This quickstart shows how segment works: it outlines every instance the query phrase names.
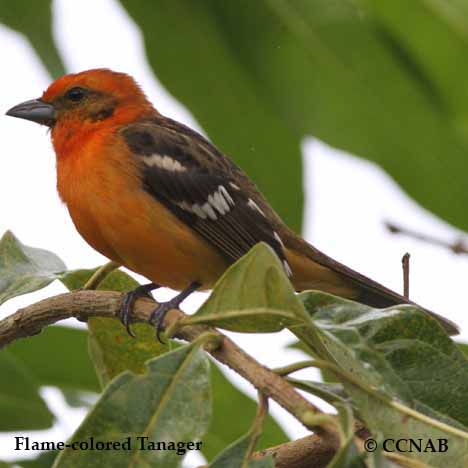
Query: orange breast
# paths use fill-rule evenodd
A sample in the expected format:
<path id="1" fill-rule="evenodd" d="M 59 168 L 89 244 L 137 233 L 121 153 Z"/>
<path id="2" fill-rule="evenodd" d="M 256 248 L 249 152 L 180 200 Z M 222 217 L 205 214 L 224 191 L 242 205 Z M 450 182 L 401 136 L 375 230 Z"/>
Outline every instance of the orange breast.
<path id="1" fill-rule="evenodd" d="M 110 135 L 108 141 L 102 145 L 102 140 L 90 139 L 82 144 L 81 149 L 64 158 L 57 157 L 58 189 L 61 197 L 67 206 L 76 228 L 90 245 L 107 257 L 144 276 L 158 284 L 180 290 L 186 287 L 193 281 L 199 281 L 203 288 L 210 288 L 228 265 L 217 251 L 178 219 L 171 212 L 142 189 L 137 167 L 125 145 L 120 146 Z"/>

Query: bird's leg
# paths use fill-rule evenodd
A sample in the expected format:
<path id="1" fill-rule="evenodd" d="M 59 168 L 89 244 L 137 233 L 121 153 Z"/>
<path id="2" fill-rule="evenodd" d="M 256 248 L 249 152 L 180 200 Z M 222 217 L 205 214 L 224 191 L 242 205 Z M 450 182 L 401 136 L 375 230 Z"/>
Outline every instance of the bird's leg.
<path id="1" fill-rule="evenodd" d="M 192 293 L 200 287 L 200 283 L 195 281 L 177 295 L 170 300 L 169 301 L 160 303 L 156 309 L 152 312 L 149 322 L 155 327 L 156 331 L 156 338 L 162 343 L 160 336 L 162 329 L 162 324 L 165 316 L 169 310 L 173 309 L 178 308 L 182 301 L 188 297 Z"/>
<path id="2" fill-rule="evenodd" d="M 135 337 L 135 336 L 130 327 L 130 321 L 133 310 L 133 306 L 136 300 L 141 297 L 147 297 L 153 299 L 152 295 L 149 293 L 152 291 L 159 288 L 160 286 L 154 283 L 148 283 L 150 284 L 141 285 L 129 292 L 125 294 L 120 308 L 119 315 L 121 323 L 125 326 L 127 332 L 130 336 Z"/>

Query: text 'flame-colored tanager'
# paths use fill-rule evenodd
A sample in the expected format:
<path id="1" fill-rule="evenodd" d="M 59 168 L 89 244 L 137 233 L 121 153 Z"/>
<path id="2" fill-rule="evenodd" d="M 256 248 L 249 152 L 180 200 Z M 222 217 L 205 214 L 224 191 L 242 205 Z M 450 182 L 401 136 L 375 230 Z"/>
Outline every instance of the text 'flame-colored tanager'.
<path id="1" fill-rule="evenodd" d="M 57 160 L 58 192 L 67 206 L 76 228 L 89 244 L 108 258 L 152 280 L 125 297 L 120 318 L 128 328 L 132 304 L 138 295 L 148 295 L 151 290 L 163 285 L 183 292 L 156 310 L 152 321 L 159 329 L 165 312 L 176 306 L 194 290 L 210 288 L 227 267 L 260 241 L 267 243 L 279 257 L 296 290 L 316 289 L 359 301 L 374 307 L 384 307 L 408 302 L 405 298 L 328 257 L 303 240 L 288 228 L 273 210 L 251 180 L 230 160 L 201 135 L 185 126 L 160 114 L 130 76 L 105 69 L 96 69 L 61 77 L 50 85 L 40 99 L 25 102 L 10 109 L 7 114 L 49 126 Z M 458 333 L 457 327 L 448 320 L 430 312 L 451 334 Z"/>

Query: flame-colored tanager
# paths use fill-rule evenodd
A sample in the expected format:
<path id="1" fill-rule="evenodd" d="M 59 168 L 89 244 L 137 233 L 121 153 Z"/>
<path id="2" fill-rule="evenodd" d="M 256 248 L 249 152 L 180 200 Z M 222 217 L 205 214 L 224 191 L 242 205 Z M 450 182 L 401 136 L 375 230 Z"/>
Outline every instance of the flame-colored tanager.
<path id="1" fill-rule="evenodd" d="M 204 137 L 184 125 L 162 115 L 155 109 L 132 77 L 105 69 L 96 69 L 61 77 L 51 84 L 39 99 L 28 101 L 14 107 L 6 114 L 49 126 L 57 161 L 57 183 L 60 196 L 67 206 L 76 228 L 89 244 L 108 258 L 148 278 L 152 281 L 126 296 L 122 308 L 121 319 L 128 329 L 132 303 L 139 295 L 148 295 L 151 290 L 163 285 L 183 292 L 161 306 L 152 317 L 159 329 L 164 312 L 177 305 L 194 290 L 211 288 L 227 267 L 260 241 L 267 243 L 279 257 L 296 290 L 317 289 L 379 307 L 409 302 L 405 298 L 330 258 L 299 237 L 286 226 L 244 172 Z M 447 320 L 432 313 L 449 333 L 457 333 L 457 327 Z"/>

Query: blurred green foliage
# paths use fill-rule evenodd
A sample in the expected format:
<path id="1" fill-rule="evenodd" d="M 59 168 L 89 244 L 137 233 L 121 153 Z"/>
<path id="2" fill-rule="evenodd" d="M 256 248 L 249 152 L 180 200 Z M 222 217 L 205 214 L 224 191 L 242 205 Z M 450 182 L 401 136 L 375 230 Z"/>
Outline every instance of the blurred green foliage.
<path id="1" fill-rule="evenodd" d="M 312 135 L 331 145 L 377 163 L 393 177 L 407 193 L 423 206 L 461 229 L 468 229 L 468 218 L 465 213 L 468 197 L 464 176 L 468 168 L 468 89 L 464 80 L 468 67 L 468 17 L 466 4 L 455 0 L 434 0 L 429 4 L 424 0 L 383 2 L 372 0 L 274 0 L 223 2 L 215 0 L 159 0 L 155 2 L 120 0 L 124 7 L 142 30 L 149 62 L 158 78 L 170 92 L 188 107 L 215 143 L 238 162 L 257 183 L 280 215 L 296 230 L 300 229 L 302 218 L 302 183 L 300 145 L 302 137 Z M 53 77 L 64 72 L 51 31 L 50 5 L 48 1 L 23 2 L 0 1 L 0 21 L 26 35 Z"/>
<path id="2" fill-rule="evenodd" d="M 192 112 L 213 141 L 247 171 L 290 227 L 300 231 L 302 220 L 302 170 L 300 144 L 304 137 L 311 136 L 378 164 L 419 204 L 461 229 L 468 230 L 466 175 L 468 168 L 468 94 L 465 77 L 468 72 L 468 5 L 458 0 L 391 0 L 272 0 L 220 2 L 216 0 L 159 0 L 155 2 L 121 0 L 121 4 L 141 29 L 149 63 L 162 84 Z M 259 245 L 224 274 L 211 298 L 191 320 L 242 331 L 263 332 L 289 327 L 301 340 L 297 346 L 311 354 L 333 384 L 291 379 L 294 384 L 336 406 L 345 439 L 332 464 L 337 467 L 352 462 L 361 463 L 349 429 L 357 416 L 379 437 L 447 437 L 450 441 L 449 459 L 429 453 L 412 453 L 411 457 L 435 466 L 463 466 L 468 448 L 466 396 L 467 368 L 466 345 L 455 346 L 434 321 L 418 310 L 395 308 L 384 312 L 316 292 L 296 297 L 274 254 Z M 141 341 L 130 340 L 117 322 L 95 320 L 90 326 L 90 357 L 87 353 L 87 332 L 51 326 L 42 335 L 10 345 L 1 357 L 0 402 L 2 430 L 28 430 L 50 427 L 54 418 L 41 397 L 40 388 L 45 385 L 57 387 L 71 405 L 89 405 L 100 390 L 99 381 L 105 388 L 102 397 L 73 437 L 78 438 L 93 433 L 101 437 L 108 429 L 122 435 L 129 423 L 133 431 L 150 430 L 153 434 L 168 427 L 187 438 L 198 438 L 208 429 L 206 455 L 215 459 L 210 466 L 246 461 L 253 432 L 243 436 L 254 411 L 254 403 L 238 390 L 191 345 L 171 351 L 152 341 L 152 331 L 143 325 L 136 328 Z M 93 270 L 68 271 L 55 254 L 23 245 L 9 232 L 0 241 L 0 302 L 43 287 L 58 278 L 72 290 L 82 286 Z M 51 1 L 0 0 L 0 21 L 25 35 L 54 79 L 65 72 L 52 32 Z M 57 467 L 88 463 L 104 467 L 106 453 L 93 457 L 63 451 Z M 126 292 L 136 283 L 121 271 L 111 274 L 102 288 Z M 284 441 L 286 435 L 271 418 L 266 419 L 262 447 Z M 150 416 L 160 412 L 168 402 L 177 418 L 163 417 L 156 427 Z M 41 456 L 28 466 L 49 466 L 54 453 Z M 116 401 L 134 409 L 127 419 Z M 203 427 L 190 424 L 195 415 L 201 415 Z M 176 466 L 178 461 L 169 454 L 166 463 Z M 171 379 L 183 381 L 179 388 L 170 386 Z M 266 460 L 248 466 L 271 466 Z M 195 388 L 203 389 L 196 396 L 189 393 Z M 214 395 L 210 400 L 209 377 Z"/>
<path id="3" fill-rule="evenodd" d="M 52 4 L 51 0 L 17 0 L 13 1 L 5 0 L 0 0 L 0 22 L 13 29 L 25 35 L 48 70 L 53 78 L 57 78 L 65 73 L 65 68 L 54 40 L 52 28 Z"/>

